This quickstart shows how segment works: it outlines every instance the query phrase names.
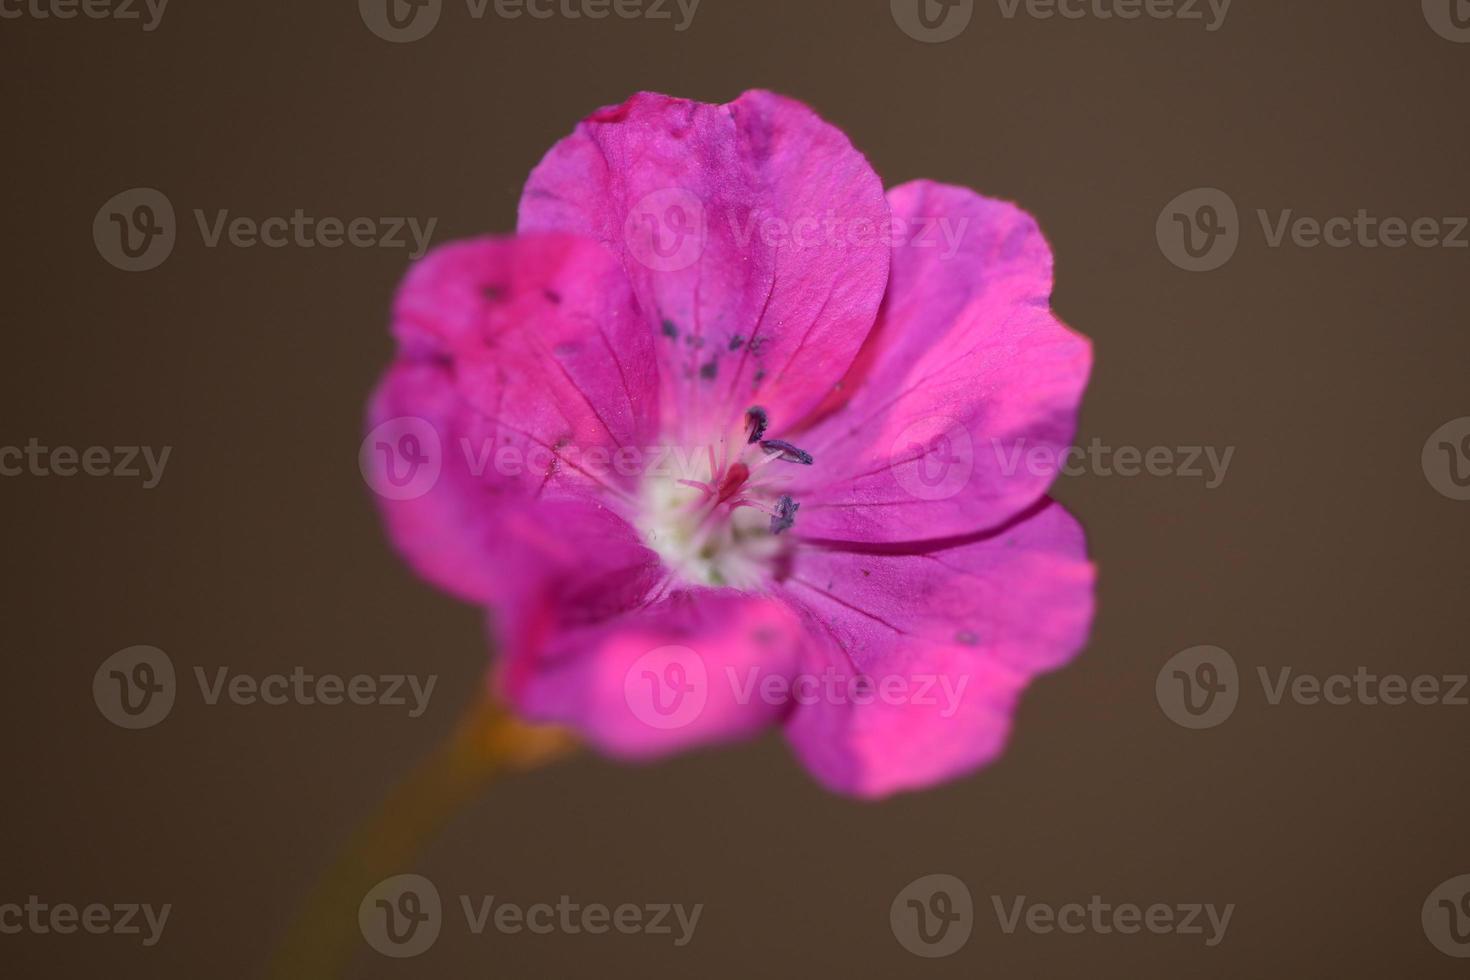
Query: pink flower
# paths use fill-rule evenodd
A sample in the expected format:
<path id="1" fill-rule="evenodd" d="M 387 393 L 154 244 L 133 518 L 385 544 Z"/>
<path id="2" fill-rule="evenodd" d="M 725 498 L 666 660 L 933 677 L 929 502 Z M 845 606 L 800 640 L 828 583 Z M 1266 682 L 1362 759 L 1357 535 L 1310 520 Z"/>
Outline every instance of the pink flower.
<path id="1" fill-rule="evenodd" d="M 644 93 L 589 118 L 547 155 L 524 188 L 518 234 L 440 247 L 411 269 L 395 305 L 396 358 L 371 403 L 368 453 L 382 451 L 385 520 L 394 542 L 419 573 L 446 590 L 492 610 L 502 652 L 493 683 L 522 718 L 571 725 L 602 752 L 645 759 L 781 726 L 800 760 L 828 788 L 867 798 L 928 786 L 978 768 L 1001 753 L 1020 694 L 1033 677 L 1066 664 L 1087 640 L 1095 582 L 1080 525 L 1046 497 L 1090 372 L 1090 346 L 1051 314 L 1052 255 L 1034 220 L 1014 206 L 923 180 L 888 191 L 846 137 L 801 104 L 758 90 L 722 107 Z"/>

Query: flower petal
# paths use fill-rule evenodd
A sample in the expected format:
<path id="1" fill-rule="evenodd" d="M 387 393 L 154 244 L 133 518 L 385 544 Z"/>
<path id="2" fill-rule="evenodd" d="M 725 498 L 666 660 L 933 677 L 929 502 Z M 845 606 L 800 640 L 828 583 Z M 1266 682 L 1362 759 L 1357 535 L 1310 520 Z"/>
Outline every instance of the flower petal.
<path id="1" fill-rule="evenodd" d="M 391 538 L 421 574 L 462 598 L 488 602 L 507 573 L 500 552 L 504 508 L 519 501 L 584 500 L 615 507 L 631 506 L 635 465 L 620 468 L 618 450 L 639 451 L 657 438 L 656 379 L 651 340 L 632 311 L 630 289 L 616 261 L 596 243 L 564 236 L 534 236 L 520 239 L 479 239 L 438 248 L 411 270 L 397 300 L 393 327 L 400 351 L 370 403 L 363 473 L 379 495 Z"/>
<path id="2" fill-rule="evenodd" d="M 514 652 L 500 673 L 500 689 L 517 712 L 528 720 L 572 726 L 604 754 L 631 759 L 653 758 L 705 744 L 752 736 L 778 720 L 786 708 L 783 700 L 761 696 L 766 678 L 786 676 L 795 665 L 804 634 L 797 616 L 782 602 L 721 589 L 678 593 L 645 609 L 595 625 L 559 630 L 548 636 L 513 635 L 509 644 Z"/>
<path id="3" fill-rule="evenodd" d="M 722 428 L 755 402 L 769 409 L 775 435 L 794 425 L 825 397 L 850 363 L 872 325 L 886 285 L 889 259 L 889 212 L 878 177 L 845 136 L 802 104 L 758 90 L 722 107 L 646 93 L 592 116 L 552 150 L 531 175 L 520 206 L 521 231 L 562 231 L 591 236 L 621 256 L 658 349 L 666 410 L 686 421 Z"/>
<path id="4" fill-rule="evenodd" d="M 850 400 L 829 400 L 812 430 L 798 439 L 817 461 L 791 491 L 803 504 L 798 531 L 806 537 L 893 542 L 960 535 L 997 525 L 1039 499 L 1052 482 L 1074 435 L 1078 406 L 1091 367 L 1090 345 L 1068 329 L 1050 312 L 1052 255 L 1033 218 L 1009 204 L 986 199 L 964 189 L 919 181 L 890 193 L 895 219 L 913 233 L 908 244 L 895 251 L 888 296 L 877 326 L 842 387 Z"/>
<path id="5" fill-rule="evenodd" d="M 880 696 L 887 683 L 890 693 L 862 705 L 846 699 L 808 704 L 795 711 L 786 730 L 795 752 L 820 781 L 836 791 L 869 798 L 930 786 L 992 762 L 1002 750 L 1019 695 L 1033 677 L 1066 664 L 1085 643 L 1092 619 L 1094 570 L 1087 558 L 1083 529 L 1059 506 L 1048 502 L 1002 530 L 923 553 L 901 553 L 877 544 L 860 551 L 802 550 L 784 590 L 825 631 L 828 641 L 820 665 L 865 674 Z"/>

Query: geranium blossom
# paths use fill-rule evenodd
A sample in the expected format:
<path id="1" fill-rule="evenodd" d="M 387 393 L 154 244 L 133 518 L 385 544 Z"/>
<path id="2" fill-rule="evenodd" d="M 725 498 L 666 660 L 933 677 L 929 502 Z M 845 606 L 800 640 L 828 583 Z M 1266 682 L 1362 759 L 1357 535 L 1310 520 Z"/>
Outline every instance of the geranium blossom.
<path id="1" fill-rule="evenodd" d="M 492 684 L 521 717 L 571 726 L 614 757 L 647 758 L 781 727 L 799 759 L 828 788 L 867 798 L 930 785 L 980 767 L 1001 752 L 1020 695 L 1032 678 L 1066 663 L 1086 643 L 1095 579 L 1079 524 L 1046 497 L 1054 469 L 1004 465 L 1015 446 L 1040 447 L 1058 460 L 1070 442 L 1090 366 L 1090 347 L 1051 313 L 1052 255 L 1034 220 L 1014 206 L 926 180 L 885 189 L 845 136 L 798 102 L 754 91 L 725 106 L 645 94 L 590 116 L 534 169 L 522 196 L 518 234 L 444 245 L 411 269 L 393 310 L 398 354 L 370 405 L 369 426 L 381 434 L 416 425 L 436 451 L 431 485 L 382 502 L 391 538 L 417 571 L 446 590 L 489 609 L 499 652 Z"/>

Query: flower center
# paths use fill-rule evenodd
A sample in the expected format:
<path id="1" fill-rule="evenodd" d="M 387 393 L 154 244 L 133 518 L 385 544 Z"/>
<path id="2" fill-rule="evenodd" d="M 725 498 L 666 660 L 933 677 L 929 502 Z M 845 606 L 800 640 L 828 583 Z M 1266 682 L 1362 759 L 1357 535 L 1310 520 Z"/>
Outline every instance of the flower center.
<path id="1" fill-rule="evenodd" d="M 758 407 L 747 411 L 743 438 L 723 437 L 693 452 L 669 451 L 665 463 L 644 479 L 640 495 L 639 529 L 648 545 L 659 554 L 671 577 L 679 584 L 757 591 L 775 575 L 792 542 L 782 535 L 794 525 L 799 505 L 784 489 L 790 465 L 812 465 L 812 456 L 786 442 L 764 439 L 767 424 L 766 413 Z"/>

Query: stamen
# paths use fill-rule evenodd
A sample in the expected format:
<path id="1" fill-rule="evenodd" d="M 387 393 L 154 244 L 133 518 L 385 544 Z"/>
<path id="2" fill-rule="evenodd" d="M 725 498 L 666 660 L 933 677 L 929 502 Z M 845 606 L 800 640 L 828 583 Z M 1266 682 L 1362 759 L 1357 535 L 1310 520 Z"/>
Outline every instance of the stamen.
<path id="1" fill-rule="evenodd" d="M 780 440 L 766 440 L 761 442 L 762 449 L 777 456 L 784 461 L 797 463 L 803 465 L 812 465 L 814 461 L 812 455 L 788 442 Z"/>
<path id="2" fill-rule="evenodd" d="M 778 535 L 794 526 L 796 513 L 800 506 L 790 495 L 782 495 L 776 506 L 776 513 L 772 515 L 770 522 L 770 530 L 773 535 Z"/>
<path id="3" fill-rule="evenodd" d="M 768 425 L 768 416 L 765 410 L 758 406 L 753 406 L 746 412 L 746 429 L 748 436 L 748 444 L 755 444 L 763 438 Z"/>

